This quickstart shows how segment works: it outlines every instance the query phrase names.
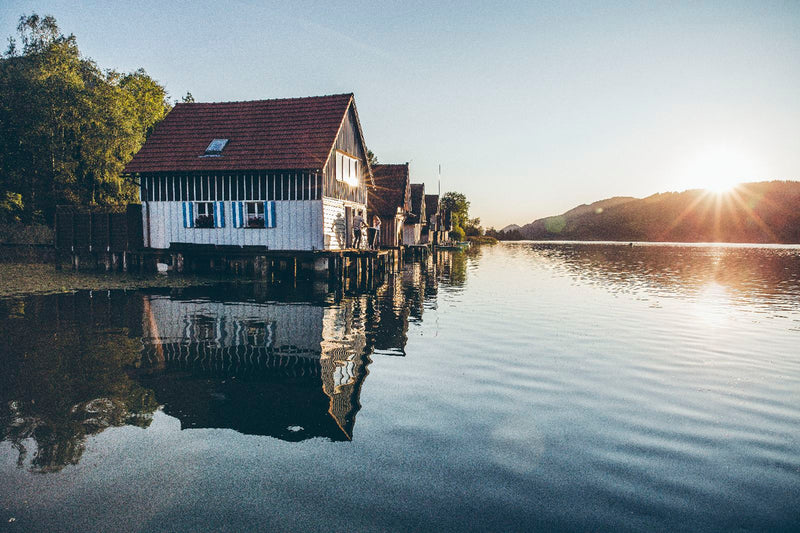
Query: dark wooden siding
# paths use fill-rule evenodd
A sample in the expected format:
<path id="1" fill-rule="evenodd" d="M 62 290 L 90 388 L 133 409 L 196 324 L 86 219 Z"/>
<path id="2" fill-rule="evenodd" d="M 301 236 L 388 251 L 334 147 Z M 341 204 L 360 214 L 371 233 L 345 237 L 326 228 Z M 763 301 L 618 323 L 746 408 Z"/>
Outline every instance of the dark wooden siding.
<path id="1" fill-rule="evenodd" d="M 340 199 L 366 204 L 367 195 L 366 188 L 366 159 L 365 154 L 366 150 L 362 143 L 358 129 L 355 114 L 351 105 L 348 111 L 347 115 L 336 139 L 333 150 L 326 164 L 323 172 L 324 180 L 324 195 Z M 353 187 L 341 181 L 336 180 L 336 153 L 337 149 L 359 158 L 361 174 L 358 187 Z"/>
<path id="2" fill-rule="evenodd" d="M 139 175 L 142 201 L 208 201 L 277 200 L 321 200 L 321 177 L 318 172 L 286 170 L 288 171 L 250 171 L 199 173 L 151 173 Z"/>
<path id="3" fill-rule="evenodd" d="M 400 245 L 402 240 L 403 223 L 402 218 L 395 216 L 380 216 L 381 222 L 379 242 L 380 246 L 388 246 L 395 247 Z M 400 237 L 397 233 L 400 232 Z"/>
<path id="4" fill-rule="evenodd" d="M 55 245 L 57 249 L 68 251 L 73 249 L 77 251 L 90 250 L 94 252 L 118 252 L 142 249 L 143 243 L 141 205 L 133 204 L 127 206 L 124 210 L 116 208 L 114 212 L 104 209 L 91 210 L 84 208 L 60 206 L 57 210 L 56 219 Z"/>

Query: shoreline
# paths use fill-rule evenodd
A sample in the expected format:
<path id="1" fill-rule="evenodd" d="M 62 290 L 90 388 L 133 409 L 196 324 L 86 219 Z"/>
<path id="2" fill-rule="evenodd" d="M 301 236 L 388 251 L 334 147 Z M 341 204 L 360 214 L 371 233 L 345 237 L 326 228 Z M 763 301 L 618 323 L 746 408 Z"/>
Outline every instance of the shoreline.
<path id="1" fill-rule="evenodd" d="M 113 290 L 155 288 L 180 288 L 215 284 L 226 280 L 207 277 L 186 275 L 176 276 L 161 274 L 140 275 L 128 273 L 108 272 L 76 272 L 69 270 L 56 271 L 52 263 L 1 262 L 0 267 L 0 300 L 36 295 L 43 295 L 65 293 L 83 290 Z"/>

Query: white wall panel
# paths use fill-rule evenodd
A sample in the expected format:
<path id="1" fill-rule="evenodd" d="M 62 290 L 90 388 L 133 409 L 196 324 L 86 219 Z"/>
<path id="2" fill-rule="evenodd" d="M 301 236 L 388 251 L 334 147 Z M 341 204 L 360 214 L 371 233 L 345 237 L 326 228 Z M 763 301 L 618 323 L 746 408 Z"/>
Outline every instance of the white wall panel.
<path id="1" fill-rule="evenodd" d="M 323 222 L 324 236 L 328 237 L 329 243 L 325 249 L 342 249 L 344 243 L 340 241 L 340 236 L 344 239 L 345 225 L 345 218 L 344 201 L 332 198 L 326 197 L 323 200 Z"/>
<path id="2" fill-rule="evenodd" d="M 266 246 L 272 250 L 310 250 L 323 248 L 323 231 L 322 224 L 323 202 L 318 200 L 307 200 L 303 201 L 276 201 L 276 228 L 235 228 L 233 224 L 231 202 L 225 202 L 225 228 L 183 228 L 182 202 L 149 202 L 151 247 L 159 249 L 167 249 L 171 242 L 186 243 L 249 246 Z M 343 218 L 344 210 L 342 206 L 340 210 Z"/>

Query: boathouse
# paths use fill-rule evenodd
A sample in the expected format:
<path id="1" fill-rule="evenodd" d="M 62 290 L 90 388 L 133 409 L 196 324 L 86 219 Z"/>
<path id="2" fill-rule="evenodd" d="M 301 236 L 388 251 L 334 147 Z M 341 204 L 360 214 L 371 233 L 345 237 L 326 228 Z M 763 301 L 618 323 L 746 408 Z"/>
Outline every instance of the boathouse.
<path id="1" fill-rule="evenodd" d="M 427 218 L 426 223 L 422 228 L 422 242 L 425 243 L 436 244 L 440 241 L 438 240 L 439 218 L 439 196 L 432 194 L 425 194 L 425 200 L 426 214 Z"/>
<path id="2" fill-rule="evenodd" d="M 377 165 L 373 168 L 374 186 L 370 188 L 368 200 L 369 223 L 376 214 L 381 220 L 379 240 L 382 246 L 397 247 L 403 245 L 403 229 L 405 220 L 411 209 L 411 191 L 408 162 L 403 164 L 385 164 Z"/>
<path id="3" fill-rule="evenodd" d="M 421 243 L 422 227 L 426 222 L 425 197 L 424 184 L 411 184 L 411 212 L 407 217 L 404 225 L 403 238 L 403 244 L 409 246 L 417 245 Z"/>
<path id="4" fill-rule="evenodd" d="M 144 145 L 127 166 L 124 173 L 140 184 L 144 248 L 159 250 L 187 246 L 232 246 L 271 250 L 309 251 L 346 249 L 352 246 L 352 224 L 355 213 L 366 213 L 368 198 L 367 185 L 371 184 L 372 174 L 353 93 L 315 97 L 215 103 L 178 103 L 155 129 Z"/>

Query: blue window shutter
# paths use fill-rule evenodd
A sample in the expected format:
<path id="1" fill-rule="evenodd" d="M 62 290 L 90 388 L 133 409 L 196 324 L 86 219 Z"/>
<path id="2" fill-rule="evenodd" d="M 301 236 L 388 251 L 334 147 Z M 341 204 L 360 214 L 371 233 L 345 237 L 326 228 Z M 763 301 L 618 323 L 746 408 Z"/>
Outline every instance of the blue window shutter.
<path id="1" fill-rule="evenodd" d="M 266 201 L 264 203 L 265 223 L 265 227 L 272 228 L 276 227 L 275 201 Z"/>
<path id="2" fill-rule="evenodd" d="M 241 228 L 244 226 L 243 221 L 244 221 L 243 212 L 243 202 L 231 202 L 232 207 L 233 225 L 236 228 Z"/>
<path id="3" fill-rule="evenodd" d="M 221 201 L 215 203 L 216 208 L 215 212 L 217 219 L 215 226 L 221 228 L 225 228 L 225 216 L 224 203 Z"/>
<path id="4" fill-rule="evenodd" d="M 183 228 L 190 228 L 194 227 L 193 206 L 192 202 L 183 202 Z"/>

